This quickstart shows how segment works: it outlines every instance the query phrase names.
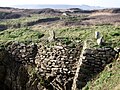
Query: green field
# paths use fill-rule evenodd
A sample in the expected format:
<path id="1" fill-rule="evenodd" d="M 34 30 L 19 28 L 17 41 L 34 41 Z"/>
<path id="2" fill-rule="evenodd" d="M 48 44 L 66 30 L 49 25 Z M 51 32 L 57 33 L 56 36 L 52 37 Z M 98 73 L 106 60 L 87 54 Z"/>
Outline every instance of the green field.
<path id="1" fill-rule="evenodd" d="M 10 28 L 6 30 L 0 31 L 0 46 L 4 46 L 8 43 L 13 41 L 17 41 L 26 43 L 28 44 L 32 42 L 38 43 L 42 42 L 46 42 L 48 37 L 49 37 L 49 30 L 54 30 L 55 32 L 56 39 L 63 39 L 62 42 L 69 45 L 70 44 L 75 44 L 76 42 L 80 42 L 82 43 L 87 40 L 89 42 L 87 43 L 89 48 L 94 48 L 98 47 L 95 37 L 95 31 L 99 31 L 101 36 L 103 36 L 105 41 L 105 45 L 104 46 L 116 47 L 120 47 L 120 26 L 110 25 L 100 25 L 82 26 L 73 26 L 75 27 L 64 26 L 56 27 L 56 24 L 51 25 L 52 27 L 42 27 L 46 25 L 42 25 L 41 27 L 33 26 L 26 26 L 26 23 L 29 22 L 35 21 L 42 18 L 47 18 L 47 15 L 46 17 L 37 15 L 34 15 L 30 17 L 24 17 L 17 19 L 12 19 L 4 20 L 0 22 L 0 25 L 5 25 L 10 27 Z M 98 76 L 91 81 L 90 80 L 86 86 L 85 86 L 83 90 L 117 90 L 119 89 L 115 89 L 120 86 L 120 60 L 118 60 L 106 66 L 105 70 L 101 72 Z M 15 25 L 16 25 L 19 24 L 23 25 L 23 27 L 17 28 L 11 27 Z M 79 19 L 80 19 L 80 17 L 78 18 L 69 18 L 68 21 L 71 20 L 75 21 Z M 47 43 L 48 45 L 48 42 Z"/>

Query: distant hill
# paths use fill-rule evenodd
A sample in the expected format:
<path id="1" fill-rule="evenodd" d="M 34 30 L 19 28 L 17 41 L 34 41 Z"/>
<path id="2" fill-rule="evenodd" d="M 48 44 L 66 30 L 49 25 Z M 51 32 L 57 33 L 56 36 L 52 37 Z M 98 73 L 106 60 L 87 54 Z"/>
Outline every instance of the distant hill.
<path id="1" fill-rule="evenodd" d="M 48 8 L 58 9 L 62 9 L 75 8 L 79 8 L 85 10 L 90 10 L 99 9 L 103 9 L 103 7 L 97 6 L 81 5 L 15 5 L 12 7 L 21 8 L 31 9 L 35 9 Z"/>

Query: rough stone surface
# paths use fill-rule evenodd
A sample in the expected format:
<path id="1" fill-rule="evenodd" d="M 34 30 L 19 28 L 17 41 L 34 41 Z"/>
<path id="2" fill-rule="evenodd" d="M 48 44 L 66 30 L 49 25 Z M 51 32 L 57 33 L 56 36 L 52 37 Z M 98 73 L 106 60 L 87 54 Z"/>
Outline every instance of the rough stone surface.
<path id="1" fill-rule="evenodd" d="M 77 87 L 71 89 L 74 90 L 79 90 L 83 88 L 87 83 L 91 78 L 92 80 L 92 77 L 96 75 L 103 70 L 105 66 L 111 62 L 116 59 L 116 58 L 119 53 L 120 52 L 116 52 L 113 48 L 108 47 L 110 48 L 106 48 L 90 49 L 85 49 L 82 54 L 81 56 L 82 56 L 79 61 L 79 63 L 81 63 L 79 67 L 76 67 L 80 69 L 75 71 L 78 73 L 77 77 L 73 77 L 76 78 L 78 79 L 76 79 L 74 84 L 77 84 L 72 86 L 74 87 L 75 86 Z"/>
<path id="2" fill-rule="evenodd" d="M 96 31 L 95 32 L 95 39 L 101 38 L 100 37 L 100 32 Z"/>
<path id="3" fill-rule="evenodd" d="M 36 63 L 38 70 L 38 72 L 43 73 L 45 73 L 41 75 L 45 76 L 46 79 L 50 81 L 50 85 L 56 90 L 68 90 L 72 84 L 72 79 L 73 79 L 76 68 L 77 63 L 79 59 L 81 49 L 83 49 L 79 46 L 76 46 L 76 48 L 70 48 L 66 46 L 57 46 L 51 47 L 39 46 L 38 51 L 38 55 L 36 57 L 35 63 Z"/>
<path id="4" fill-rule="evenodd" d="M 104 45 L 105 42 L 103 37 L 101 37 L 97 39 L 97 44 L 100 46 Z"/>
<path id="5" fill-rule="evenodd" d="M 49 33 L 48 41 L 51 42 L 55 40 L 55 32 L 52 30 L 50 30 Z"/>
<path id="6" fill-rule="evenodd" d="M 34 44 L 27 45 L 23 43 L 15 42 L 11 43 L 6 49 L 0 49 L 0 89 L 3 90 L 72 90 L 73 82 L 74 77 L 75 79 L 75 74 L 78 67 L 77 67 L 80 62 L 81 64 L 78 70 L 78 75 L 76 78 L 76 90 L 78 89 L 78 90 L 85 86 L 85 85 L 92 77 L 92 76 L 97 74 L 103 70 L 106 65 L 107 64 L 111 62 L 117 57 L 118 53 L 112 48 L 105 48 L 91 49 L 87 49 L 83 50 L 83 53 L 81 53 L 82 49 L 82 45 L 77 45 L 73 48 L 66 45 L 52 46 L 38 45 L 38 46 Z"/>

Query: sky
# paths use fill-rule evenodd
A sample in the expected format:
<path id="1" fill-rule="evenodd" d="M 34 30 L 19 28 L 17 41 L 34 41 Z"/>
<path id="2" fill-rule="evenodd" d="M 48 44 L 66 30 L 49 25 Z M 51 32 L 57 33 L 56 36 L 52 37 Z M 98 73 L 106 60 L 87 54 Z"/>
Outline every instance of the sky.
<path id="1" fill-rule="evenodd" d="M 38 4 L 36 5 L 41 4 L 60 4 L 75 5 L 87 5 L 94 6 L 109 7 L 120 7 L 120 0 L 0 0 L 0 6 L 11 7 L 9 6 L 18 5 L 24 5 L 28 4 L 26 5 L 33 4 Z"/>

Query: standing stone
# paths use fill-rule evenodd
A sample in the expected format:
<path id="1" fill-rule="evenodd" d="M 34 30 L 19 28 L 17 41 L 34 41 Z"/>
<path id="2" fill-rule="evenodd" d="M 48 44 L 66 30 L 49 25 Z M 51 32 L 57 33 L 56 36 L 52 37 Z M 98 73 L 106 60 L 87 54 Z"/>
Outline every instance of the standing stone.
<path id="1" fill-rule="evenodd" d="M 50 30 L 49 33 L 50 36 L 48 37 L 48 41 L 51 42 L 55 40 L 55 32 L 52 30 Z"/>
<path id="2" fill-rule="evenodd" d="M 97 44 L 101 46 L 102 44 L 103 46 L 104 42 L 103 36 L 97 39 Z"/>
<path id="3" fill-rule="evenodd" d="M 95 31 L 95 39 L 101 38 L 100 37 L 100 33 L 97 31 Z"/>

